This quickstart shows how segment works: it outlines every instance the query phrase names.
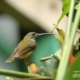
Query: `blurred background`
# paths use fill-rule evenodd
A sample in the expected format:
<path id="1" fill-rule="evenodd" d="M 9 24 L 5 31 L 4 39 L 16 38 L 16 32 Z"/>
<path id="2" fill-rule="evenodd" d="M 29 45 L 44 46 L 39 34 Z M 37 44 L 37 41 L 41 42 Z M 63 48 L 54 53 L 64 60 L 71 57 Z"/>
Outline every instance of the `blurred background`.
<path id="1" fill-rule="evenodd" d="M 62 4 L 61 0 L 0 0 L 0 69 L 9 69 L 13 70 L 24 71 L 24 69 L 22 61 L 17 59 L 11 63 L 5 63 L 5 60 L 10 56 L 13 51 L 15 47 L 18 43 L 26 34 L 27 33 L 33 31 L 40 33 L 47 32 L 51 32 L 51 30 L 52 30 L 54 26 L 53 24 L 57 24 L 56 23 L 61 14 L 62 10 Z M 66 30 L 67 20 L 68 18 L 65 16 L 60 23 L 59 26 L 61 29 Z M 5 77 L 1 76 L 0 75 L 0 79 L 4 80 L 3 78 Z M 57 34 L 56 30 L 52 33 Z M 60 46 L 59 44 L 59 46 L 58 49 Z M 57 41 L 56 39 L 55 41 Z"/>

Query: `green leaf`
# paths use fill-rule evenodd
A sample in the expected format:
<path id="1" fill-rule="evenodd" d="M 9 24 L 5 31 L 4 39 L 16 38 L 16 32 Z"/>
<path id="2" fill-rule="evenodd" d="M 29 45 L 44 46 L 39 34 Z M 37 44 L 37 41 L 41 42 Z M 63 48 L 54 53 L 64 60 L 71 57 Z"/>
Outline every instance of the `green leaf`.
<path id="1" fill-rule="evenodd" d="M 78 9 L 79 8 L 79 4 L 80 4 L 79 2 L 75 7 L 75 9 Z"/>
<path id="2" fill-rule="evenodd" d="M 79 51 L 75 61 L 74 62 L 68 69 L 64 78 L 64 80 L 80 80 L 80 53 Z"/>
<path id="3" fill-rule="evenodd" d="M 64 0 L 63 3 L 63 11 L 61 15 L 58 20 L 57 24 L 56 24 L 51 32 L 53 32 L 54 29 L 58 27 L 58 25 L 64 16 L 69 12 L 70 6 L 70 1 L 72 0 Z"/>
<path id="4" fill-rule="evenodd" d="M 54 36 L 61 41 L 62 45 L 63 45 L 64 40 L 65 36 L 65 32 L 61 29 L 57 28 L 57 30 L 59 34 L 60 35 Z"/>
<path id="5" fill-rule="evenodd" d="M 63 40 L 62 36 L 58 35 L 54 37 L 56 37 L 63 45 Z"/>
<path id="6" fill-rule="evenodd" d="M 70 0 L 64 0 L 63 3 L 63 11 L 58 21 L 58 25 L 59 23 L 65 15 L 69 12 L 70 6 Z"/>

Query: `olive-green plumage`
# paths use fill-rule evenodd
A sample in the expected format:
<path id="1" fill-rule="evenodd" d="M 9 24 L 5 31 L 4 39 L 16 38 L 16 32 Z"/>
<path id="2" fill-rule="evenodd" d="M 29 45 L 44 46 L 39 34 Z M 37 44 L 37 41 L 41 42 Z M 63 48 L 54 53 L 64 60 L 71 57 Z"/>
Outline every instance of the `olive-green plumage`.
<path id="1" fill-rule="evenodd" d="M 17 46 L 14 50 L 12 54 L 6 61 L 7 62 L 12 62 L 15 58 L 19 58 L 22 59 L 26 58 L 32 54 L 36 47 L 36 40 L 35 39 L 39 36 L 47 34 L 54 34 L 52 33 L 43 33 L 39 34 L 35 32 L 29 32 Z"/>
<path id="2" fill-rule="evenodd" d="M 36 47 L 36 43 L 35 39 L 38 37 L 38 33 L 32 32 L 31 32 L 27 34 L 23 39 L 17 46 L 14 50 L 12 54 L 6 61 L 7 62 L 11 62 L 16 58 L 21 58 L 19 59 L 26 58 L 31 55 Z"/>

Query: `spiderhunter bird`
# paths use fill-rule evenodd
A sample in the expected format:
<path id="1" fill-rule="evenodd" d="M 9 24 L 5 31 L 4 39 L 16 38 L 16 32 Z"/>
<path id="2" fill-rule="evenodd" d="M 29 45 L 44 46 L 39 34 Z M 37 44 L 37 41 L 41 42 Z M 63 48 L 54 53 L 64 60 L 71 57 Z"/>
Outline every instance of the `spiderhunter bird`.
<path id="1" fill-rule="evenodd" d="M 28 57 L 32 54 L 36 47 L 36 43 L 37 44 L 35 39 L 39 36 L 49 34 L 54 34 L 52 33 L 43 33 L 39 34 L 35 32 L 31 32 L 27 33 L 21 42 L 17 45 L 12 54 L 6 61 L 7 62 L 11 62 L 16 58 L 18 58 L 23 59 Z"/>

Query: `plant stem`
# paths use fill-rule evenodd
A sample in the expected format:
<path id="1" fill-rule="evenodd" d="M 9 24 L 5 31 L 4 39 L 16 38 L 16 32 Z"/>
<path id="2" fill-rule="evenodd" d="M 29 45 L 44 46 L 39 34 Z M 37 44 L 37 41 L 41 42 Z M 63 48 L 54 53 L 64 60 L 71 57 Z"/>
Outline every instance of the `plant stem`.
<path id="1" fill-rule="evenodd" d="M 28 78 L 48 78 L 46 76 L 42 76 L 35 74 L 25 73 L 16 71 L 6 70 L 0 69 L 0 75 L 5 75 L 17 77 L 22 78 L 22 77 L 25 78 L 25 77 Z"/>
<path id="2" fill-rule="evenodd" d="M 70 9 L 68 22 L 67 28 L 67 32 L 65 33 L 67 33 L 65 38 L 65 42 L 67 42 L 68 38 L 69 40 L 71 28 L 72 23 L 73 15 L 74 8 L 75 0 L 71 0 Z"/>
<path id="3" fill-rule="evenodd" d="M 64 78 L 67 66 L 69 57 L 73 43 L 75 35 L 78 25 L 80 17 L 80 9 L 78 8 L 74 21 L 74 24 L 72 28 L 71 35 L 69 37 L 69 33 L 70 33 L 69 31 L 71 30 L 67 31 L 69 32 L 67 35 L 66 33 L 67 36 L 64 46 L 62 54 L 63 54 L 60 62 L 57 74 L 56 79 L 57 80 L 64 80 Z M 74 0 L 70 0 L 73 1 L 70 3 L 73 3 Z M 70 26 L 68 25 L 68 27 L 72 27 Z M 71 22 L 70 20 L 69 25 Z M 79 6 L 80 8 L 80 5 Z"/>

